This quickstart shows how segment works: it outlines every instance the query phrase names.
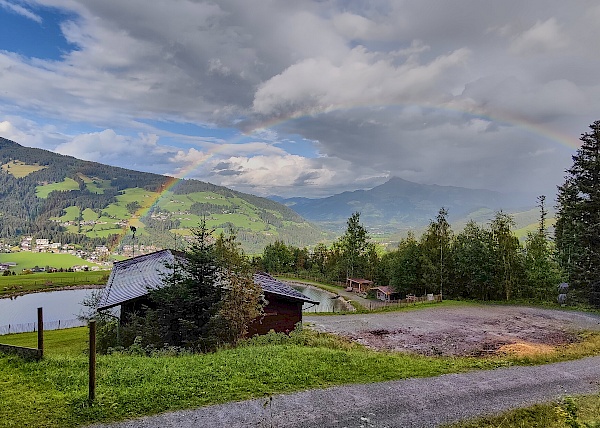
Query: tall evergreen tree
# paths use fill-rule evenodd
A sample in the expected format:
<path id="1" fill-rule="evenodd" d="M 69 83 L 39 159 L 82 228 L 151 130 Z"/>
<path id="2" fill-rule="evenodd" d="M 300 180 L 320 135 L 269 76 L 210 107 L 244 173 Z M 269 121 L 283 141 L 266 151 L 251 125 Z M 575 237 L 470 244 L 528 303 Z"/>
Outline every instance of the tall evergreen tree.
<path id="1" fill-rule="evenodd" d="M 580 139 L 582 144 L 573 157 L 573 166 L 566 171 L 565 183 L 558 188 L 557 207 L 556 244 L 560 259 L 569 275 L 569 280 L 578 292 L 589 299 L 590 303 L 596 306 L 600 306 L 600 120 L 590 125 L 590 131 L 583 134 Z"/>
<path id="2" fill-rule="evenodd" d="M 421 239 L 421 250 L 423 270 L 423 280 L 426 289 L 442 294 L 444 285 L 449 283 L 449 274 L 452 263 L 451 244 L 453 237 L 453 233 L 447 218 L 448 212 L 443 206 L 439 211 L 435 221 L 431 221 L 427 230 Z"/>
<path id="3" fill-rule="evenodd" d="M 347 228 L 345 233 L 340 239 L 341 248 L 346 266 L 346 273 L 348 277 L 360 276 L 364 276 L 366 272 L 366 266 L 368 262 L 369 242 L 370 238 L 366 229 L 360 222 L 360 213 L 355 211 L 347 221 Z"/>
<path id="4" fill-rule="evenodd" d="M 203 218 L 198 228 L 192 229 L 194 239 L 184 256 L 177 261 L 173 267 L 173 274 L 163 278 L 164 287 L 150 291 L 149 296 L 155 304 L 155 313 L 158 323 L 163 343 L 180 346 L 203 349 L 211 346 L 206 341 L 210 339 L 209 322 L 220 308 L 222 293 L 222 284 L 225 273 L 216 251 L 214 240 Z"/>
<path id="5" fill-rule="evenodd" d="M 524 276 L 524 269 L 520 243 L 518 239 L 514 234 L 512 230 L 514 226 L 514 219 L 509 215 L 501 211 L 496 213 L 495 217 L 490 224 L 495 246 L 496 264 L 497 272 L 496 277 L 499 288 L 503 290 L 504 295 L 507 301 L 520 295 L 522 290 L 518 288 L 521 283 Z"/>

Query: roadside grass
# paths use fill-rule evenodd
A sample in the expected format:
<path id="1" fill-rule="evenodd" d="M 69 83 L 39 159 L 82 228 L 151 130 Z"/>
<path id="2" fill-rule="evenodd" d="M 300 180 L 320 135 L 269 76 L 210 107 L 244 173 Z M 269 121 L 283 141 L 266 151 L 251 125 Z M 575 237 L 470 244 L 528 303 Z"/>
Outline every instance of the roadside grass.
<path id="1" fill-rule="evenodd" d="M 27 275 L 0 276 L 0 297 L 7 297 L 12 295 L 16 295 L 44 291 L 53 291 L 68 287 L 86 285 L 99 285 L 107 283 L 109 271 L 89 271 L 87 272 L 67 272 L 45 273 L 38 273 Z"/>
<path id="2" fill-rule="evenodd" d="M 150 357 L 125 354 L 101 355 L 97 356 L 97 400 L 91 404 L 87 402 L 87 358 L 86 354 L 87 328 L 45 332 L 46 357 L 40 362 L 27 361 L 11 356 L 0 356 L 0 427 L 73 427 L 95 422 L 120 420 L 172 410 L 182 409 L 314 388 L 319 388 L 350 383 L 367 383 L 415 377 L 437 376 L 443 374 L 518 365 L 530 365 L 583 357 L 600 353 L 600 334 L 588 334 L 581 344 L 572 344 L 552 356 L 521 358 L 428 357 L 398 353 L 372 351 L 360 345 L 338 337 L 305 329 L 290 336 L 274 333 L 254 338 L 233 349 L 224 349 L 208 354 L 170 356 L 166 354 L 158 354 Z M 35 346 L 35 333 L 0 336 L 1 343 Z"/>
<path id="3" fill-rule="evenodd" d="M 579 424 L 568 423 L 564 403 L 560 401 L 551 402 L 518 409 L 487 417 L 478 418 L 466 421 L 448 425 L 444 425 L 445 428 L 520 428 L 524 427 L 533 428 L 542 428 L 591 427 L 600 427 L 600 395 L 595 394 L 593 395 L 583 395 L 572 398 L 577 408 L 577 417 L 574 422 Z M 590 425 L 583 425 L 585 423 Z"/>

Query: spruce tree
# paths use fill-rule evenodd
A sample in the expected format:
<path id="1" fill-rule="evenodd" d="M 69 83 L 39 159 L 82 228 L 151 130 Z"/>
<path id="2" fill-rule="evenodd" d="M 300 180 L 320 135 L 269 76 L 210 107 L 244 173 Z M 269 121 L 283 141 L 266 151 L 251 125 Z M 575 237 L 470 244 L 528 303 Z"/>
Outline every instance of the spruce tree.
<path id="1" fill-rule="evenodd" d="M 582 144 L 573 157 L 573 166 L 566 171 L 565 183 L 558 188 L 557 207 L 557 220 L 555 238 L 560 260 L 569 275 L 569 279 L 575 291 L 587 298 L 592 305 L 600 306 L 600 121 L 595 121 L 590 127 L 591 131 L 582 134 L 580 139 Z"/>

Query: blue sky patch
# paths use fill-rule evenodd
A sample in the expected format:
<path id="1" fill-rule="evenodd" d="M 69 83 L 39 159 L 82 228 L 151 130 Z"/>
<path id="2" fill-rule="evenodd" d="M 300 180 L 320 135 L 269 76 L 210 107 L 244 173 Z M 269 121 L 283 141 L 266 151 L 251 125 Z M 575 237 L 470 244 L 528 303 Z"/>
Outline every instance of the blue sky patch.
<path id="1" fill-rule="evenodd" d="M 76 18 L 76 15 L 66 13 L 54 8 L 27 7 L 18 3 L 0 2 L 0 49 L 18 54 L 27 57 L 48 60 L 60 60 L 62 56 L 71 51 L 77 49 L 76 45 L 69 43 L 65 38 L 60 28 L 62 22 Z M 21 14 L 10 6 L 22 11 Z"/>

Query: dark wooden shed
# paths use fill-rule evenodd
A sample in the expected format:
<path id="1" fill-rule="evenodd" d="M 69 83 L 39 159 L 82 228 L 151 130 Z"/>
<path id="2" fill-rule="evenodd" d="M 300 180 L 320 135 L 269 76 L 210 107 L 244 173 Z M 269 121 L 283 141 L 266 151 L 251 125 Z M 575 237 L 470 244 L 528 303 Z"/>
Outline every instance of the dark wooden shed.
<path id="1" fill-rule="evenodd" d="M 141 311 L 142 307 L 151 305 L 148 296 L 149 290 L 165 286 L 163 279 L 171 272 L 178 258 L 183 258 L 185 254 L 166 250 L 155 252 L 115 263 L 107 283 L 102 292 L 97 309 L 100 311 L 121 305 L 121 320 L 126 320 L 128 314 Z M 249 328 L 249 335 L 264 334 L 271 330 L 288 333 L 293 330 L 296 324 L 302 321 L 302 307 L 304 303 L 319 304 L 285 283 L 276 279 L 265 273 L 256 273 L 253 278 L 256 283 L 261 286 L 267 303 L 264 308 L 264 315 L 253 321 Z"/>

